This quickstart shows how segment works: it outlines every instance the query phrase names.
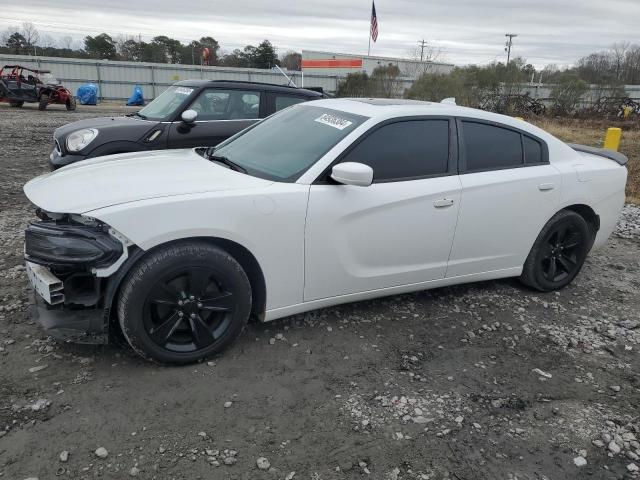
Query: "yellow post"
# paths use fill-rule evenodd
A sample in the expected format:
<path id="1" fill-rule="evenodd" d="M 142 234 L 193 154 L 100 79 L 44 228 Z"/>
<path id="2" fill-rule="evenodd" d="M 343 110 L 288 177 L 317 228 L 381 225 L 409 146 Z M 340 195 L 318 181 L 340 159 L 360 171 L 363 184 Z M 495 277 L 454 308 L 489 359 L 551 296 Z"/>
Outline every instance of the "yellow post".
<path id="1" fill-rule="evenodd" d="M 604 148 L 616 151 L 618 151 L 619 146 L 621 138 L 621 134 L 622 132 L 620 128 L 608 128 L 606 134 L 604 144 Z"/>
<path id="2" fill-rule="evenodd" d="M 630 106 L 625 106 L 623 109 L 623 119 L 625 119 L 625 120 L 629 118 L 632 112 L 632 107 Z"/>

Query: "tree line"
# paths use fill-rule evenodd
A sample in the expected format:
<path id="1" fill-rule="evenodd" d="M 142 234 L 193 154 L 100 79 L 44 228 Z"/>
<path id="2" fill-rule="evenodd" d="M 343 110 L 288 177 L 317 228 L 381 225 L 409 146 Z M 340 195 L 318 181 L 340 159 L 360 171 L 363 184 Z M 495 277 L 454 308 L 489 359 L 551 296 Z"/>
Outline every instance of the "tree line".
<path id="1" fill-rule="evenodd" d="M 57 40 L 47 35 L 41 35 L 31 22 L 24 22 L 21 28 L 8 28 L 0 38 L 0 53 L 62 57 L 131 61 L 195 65 L 200 65 L 204 62 L 203 54 L 205 47 L 209 52 L 208 65 L 214 65 L 232 67 L 269 69 L 277 65 L 290 70 L 301 70 L 301 54 L 291 51 L 278 56 L 276 48 L 268 39 L 256 46 L 248 45 L 243 48 L 224 53 L 215 37 L 207 36 L 185 43 L 164 35 L 156 36 L 149 41 L 145 41 L 140 38 L 123 36 L 113 37 L 105 32 L 94 36 L 85 36 L 81 45 L 68 35 Z"/>
<path id="2" fill-rule="evenodd" d="M 527 85 L 551 85 L 550 97 L 547 101 L 552 113 L 562 115 L 573 113 L 583 107 L 582 102 L 583 96 L 595 85 L 592 91 L 596 101 L 601 98 L 615 98 L 624 103 L 627 96 L 623 85 L 640 84 L 640 45 L 616 44 L 607 50 L 591 54 L 579 59 L 574 66 L 565 68 L 549 65 L 539 70 L 521 58 L 512 59 L 509 63 L 495 62 L 482 66 L 473 65 L 456 67 L 448 74 L 433 72 L 431 65 L 426 63 L 423 71 L 407 90 L 402 79 L 408 72 L 403 72 L 395 65 L 378 67 L 371 75 L 361 72 L 350 74 L 340 84 L 337 92 L 339 96 L 365 97 L 370 96 L 404 97 L 413 99 L 437 101 L 454 96 L 458 104 L 510 114 L 546 108 L 533 99 L 525 98 L 524 90 Z"/>

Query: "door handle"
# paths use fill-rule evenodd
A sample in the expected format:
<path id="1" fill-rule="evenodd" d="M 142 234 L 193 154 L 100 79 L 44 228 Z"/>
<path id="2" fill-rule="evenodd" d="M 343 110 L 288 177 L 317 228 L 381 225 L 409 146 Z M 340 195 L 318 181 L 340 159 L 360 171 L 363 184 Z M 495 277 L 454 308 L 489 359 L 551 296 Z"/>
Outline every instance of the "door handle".
<path id="1" fill-rule="evenodd" d="M 433 204 L 435 208 L 442 208 L 451 206 L 454 204 L 454 200 L 449 198 L 445 198 L 434 201 Z"/>
<path id="2" fill-rule="evenodd" d="M 541 191 L 549 191 L 554 189 L 555 188 L 555 184 L 551 183 L 546 183 L 538 185 L 538 189 Z"/>

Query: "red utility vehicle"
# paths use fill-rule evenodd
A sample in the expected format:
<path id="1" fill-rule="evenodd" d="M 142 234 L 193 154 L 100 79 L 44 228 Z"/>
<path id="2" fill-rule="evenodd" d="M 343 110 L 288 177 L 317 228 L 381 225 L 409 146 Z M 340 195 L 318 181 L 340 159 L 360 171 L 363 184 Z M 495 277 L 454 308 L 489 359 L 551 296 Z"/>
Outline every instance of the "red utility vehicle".
<path id="1" fill-rule="evenodd" d="M 44 110 L 50 104 L 64 104 L 67 110 L 76 110 L 76 100 L 70 91 L 59 83 L 49 70 L 36 70 L 18 65 L 6 65 L 0 69 L 0 101 L 7 102 L 13 107 L 20 108 L 25 103 L 38 103 L 40 110 Z"/>

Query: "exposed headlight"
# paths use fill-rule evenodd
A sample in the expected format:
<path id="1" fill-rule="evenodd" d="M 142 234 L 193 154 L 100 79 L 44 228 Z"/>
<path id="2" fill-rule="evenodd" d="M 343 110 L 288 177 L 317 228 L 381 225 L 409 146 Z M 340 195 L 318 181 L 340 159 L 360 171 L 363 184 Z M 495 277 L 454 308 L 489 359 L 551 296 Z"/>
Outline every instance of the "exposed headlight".
<path id="1" fill-rule="evenodd" d="M 37 222 L 29 225 L 25 232 L 25 251 L 26 259 L 35 263 L 47 265 L 68 265 L 107 266 L 114 262 L 122 253 L 122 244 L 107 233 L 95 227 L 74 225 L 58 225 L 46 222 Z"/>
<path id="2" fill-rule="evenodd" d="M 66 146 L 68 151 L 73 152 L 78 152 L 84 148 L 95 139 L 98 134 L 98 130 L 93 128 L 89 129 L 85 129 L 76 131 L 72 133 L 67 137 L 66 142 Z"/>

